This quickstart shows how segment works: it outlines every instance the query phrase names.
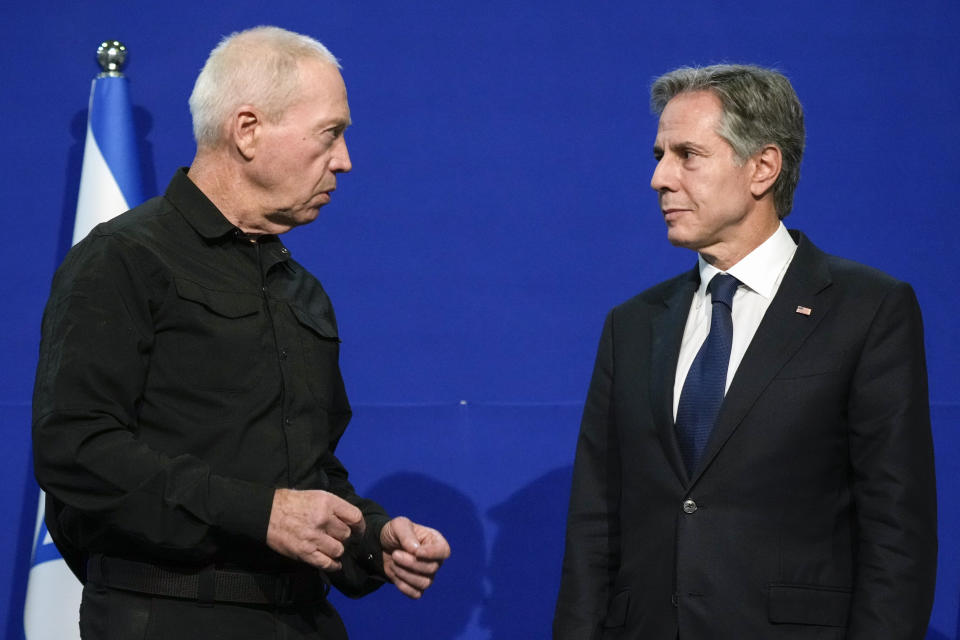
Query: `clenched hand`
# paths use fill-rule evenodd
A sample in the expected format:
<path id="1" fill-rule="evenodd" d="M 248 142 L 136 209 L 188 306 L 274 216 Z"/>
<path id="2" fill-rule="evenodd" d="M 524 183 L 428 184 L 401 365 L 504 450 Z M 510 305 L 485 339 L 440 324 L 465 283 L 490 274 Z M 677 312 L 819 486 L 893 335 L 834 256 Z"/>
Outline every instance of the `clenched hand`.
<path id="1" fill-rule="evenodd" d="M 305 562 L 326 571 L 336 571 L 341 569 L 340 557 L 344 554 L 344 543 L 353 535 L 363 535 L 365 525 L 361 511 L 355 506 L 333 494 L 322 490 L 305 490 L 277 489 L 274 494 L 267 535 L 267 545 L 282 555 Z"/>
<path id="2" fill-rule="evenodd" d="M 439 531 L 412 522 L 404 517 L 396 517 L 388 522 L 381 531 L 381 545 L 383 550 L 384 570 L 387 576 L 403 594 L 415 599 L 420 598 L 423 593 L 432 583 L 435 575 L 444 561 L 449 557 L 451 551 L 448 543 Z"/>

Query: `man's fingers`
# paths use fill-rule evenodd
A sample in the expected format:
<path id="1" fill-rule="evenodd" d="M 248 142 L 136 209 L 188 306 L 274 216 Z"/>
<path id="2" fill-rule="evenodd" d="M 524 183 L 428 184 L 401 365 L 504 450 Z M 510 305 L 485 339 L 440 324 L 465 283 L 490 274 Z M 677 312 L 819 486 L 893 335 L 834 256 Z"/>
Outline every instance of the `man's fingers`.
<path id="1" fill-rule="evenodd" d="M 355 506 L 330 492 L 315 490 L 299 491 L 279 488 L 275 494 L 267 535 L 267 546 L 286 556 L 300 560 L 325 570 L 332 571 L 342 568 L 338 559 L 344 554 L 344 543 L 355 533 L 363 533 L 364 523 L 362 512 Z"/>
<path id="2" fill-rule="evenodd" d="M 345 547 L 343 543 L 335 538 L 320 532 L 315 532 L 308 537 L 291 543 L 293 552 L 292 556 L 309 564 L 327 571 L 334 571 L 342 568 L 339 560 L 345 552 Z"/>
<path id="3" fill-rule="evenodd" d="M 334 494 L 322 491 L 308 491 L 310 499 L 314 501 L 312 508 L 318 519 L 317 528 L 344 542 L 355 533 L 362 534 L 365 529 L 365 523 L 362 512 L 354 505 Z"/>
<path id="4" fill-rule="evenodd" d="M 442 562 L 450 556 L 451 551 L 448 543 L 439 532 L 421 527 L 421 529 L 426 529 L 428 535 L 421 535 L 421 543 L 415 554 L 419 560 L 433 560 Z"/>
<path id="5" fill-rule="evenodd" d="M 321 536 L 318 540 L 312 541 L 310 553 L 319 553 L 337 561 L 345 553 L 345 547 L 342 542 L 334 538 L 327 536 Z"/>
<path id="6" fill-rule="evenodd" d="M 309 490 L 295 493 L 304 501 L 304 508 L 312 525 L 321 532 L 341 541 L 345 541 L 356 531 L 362 532 L 364 527 L 363 513 L 354 505 L 334 494 L 325 491 L 315 490 Z"/>
<path id="7" fill-rule="evenodd" d="M 384 528 L 384 533 L 380 534 L 382 539 L 386 536 L 388 540 L 383 541 L 386 548 L 390 550 L 401 548 L 411 553 L 415 553 L 420 546 L 420 541 L 413 523 L 405 517 L 400 516 L 390 520 Z"/>
<path id="8" fill-rule="evenodd" d="M 409 569 L 395 562 L 388 562 L 387 572 L 388 576 L 401 592 L 412 598 L 420 598 L 423 592 L 432 584 L 435 571 L 429 572 L 426 575 Z"/>
<path id="9" fill-rule="evenodd" d="M 423 594 L 423 590 L 416 589 L 413 587 L 401 581 L 395 581 L 394 583 L 398 589 L 405 595 L 413 599 L 417 599 L 421 598 Z"/>
<path id="10" fill-rule="evenodd" d="M 339 571 L 342 567 L 341 562 L 337 559 L 326 554 L 319 549 L 315 549 L 311 552 L 303 555 L 300 557 L 309 564 L 325 571 Z"/>
<path id="11" fill-rule="evenodd" d="M 304 541 L 315 541 L 324 537 L 328 537 L 341 542 L 346 541 L 350 536 L 352 531 L 350 527 L 340 520 L 335 518 L 332 518 L 322 523 L 314 525 L 304 533 Z"/>
<path id="12" fill-rule="evenodd" d="M 425 560 L 418 557 L 403 550 L 392 551 L 391 557 L 396 566 L 417 574 L 431 576 L 437 572 L 441 566 L 441 562 L 434 560 Z"/>
<path id="13" fill-rule="evenodd" d="M 444 561 L 450 554 L 450 547 L 442 535 L 436 530 L 413 523 L 403 516 L 390 520 L 384 527 L 381 533 L 381 541 L 384 552 L 384 569 L 390 579 L 402 593 L 412 598 L 419 598 L 432 583 L 435 575 Z"/>
<path id="14" fill-rule="evenodd" d="M 362 512 L 354 505 L 332 494 L 328 494 L 332 497 L 336 499 L 333 509 L 333 514 L 351 530 L 362 534 L 365 529 L 365 523 Z"/>

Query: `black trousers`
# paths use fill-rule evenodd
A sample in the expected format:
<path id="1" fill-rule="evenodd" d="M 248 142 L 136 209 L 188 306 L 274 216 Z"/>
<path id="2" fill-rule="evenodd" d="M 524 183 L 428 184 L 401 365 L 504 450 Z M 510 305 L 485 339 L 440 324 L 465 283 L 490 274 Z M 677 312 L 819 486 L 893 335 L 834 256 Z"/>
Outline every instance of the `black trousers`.
<path id="1" fill-rule="evenodd" d="M 96 585 L 88 582 L 84 587 L 80 612 L 80 630 L 82 640 L 336 640 L 347 640 L 347 633 L 337 611 L 327 602 L 286 607 L 227 604 L 223 603 L 201 604 L 195 601 L 152 596 Z"/>

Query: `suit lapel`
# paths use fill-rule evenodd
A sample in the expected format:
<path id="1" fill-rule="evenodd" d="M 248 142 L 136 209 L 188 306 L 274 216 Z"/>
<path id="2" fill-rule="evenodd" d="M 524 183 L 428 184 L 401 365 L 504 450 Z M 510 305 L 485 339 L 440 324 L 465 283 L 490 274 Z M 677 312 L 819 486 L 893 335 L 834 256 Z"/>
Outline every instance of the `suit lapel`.
<path id="1" fill-rule="evenodd" d="M 831 279 L 825 256 L 800 232 L 791 232 L 798 241 L 798 249 L 739 366 L 726 395 L 715 425 L 706 446 L 701 463 L 691 479 L 691 484 L 696 482 L 740 424 L 760 395 L 779 371 L 796 352 L 829 311 L 833 297 L 829 289 Z M 797 307 L 805 307 L 812 311 L 809 315 L 799 312 Z"/>
<path id="2" fill-rule="evenodd" d="M 667 459 L 682 482 L 687 483 L 687 472 L 681 456 L 675 432 L 673 416 L 673 389 L 679 352 L 688 313 L 693 295 L 699 283 L 699 271 L 695 267 L 673 290 L 667 293 L 663 300 L 665 308 L 651 323 L 652 337 L 650 383 L 650 395 L 654 420 Z"/>

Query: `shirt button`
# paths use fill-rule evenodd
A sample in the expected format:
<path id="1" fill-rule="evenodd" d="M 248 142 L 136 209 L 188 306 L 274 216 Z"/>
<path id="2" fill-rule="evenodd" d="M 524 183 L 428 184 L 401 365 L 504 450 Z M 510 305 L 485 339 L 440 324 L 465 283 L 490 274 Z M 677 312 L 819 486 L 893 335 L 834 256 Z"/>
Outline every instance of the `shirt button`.
<path id="1" fill-rule="evenodd" d="M 694 513 L 699 509 L 695 501 L 691 499 L 688 499 L 683 502 L 682 507 L 683 511 L 687 514 L 692 514 Z"/>
<path id="2" fill-rule="evenodd" d="M 287 353 L 285 349 L 281 349 L 279 353 L 279 356 L 281 360 L 286 360 L 287 358 Z"/>
<path id="3" fill-rule="evenodd" d="M 285 418 L 284 420 L 284 424 L 287 426 L 289 426 L 292 424 L 292 420 L 289 418 Z"/>

